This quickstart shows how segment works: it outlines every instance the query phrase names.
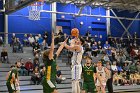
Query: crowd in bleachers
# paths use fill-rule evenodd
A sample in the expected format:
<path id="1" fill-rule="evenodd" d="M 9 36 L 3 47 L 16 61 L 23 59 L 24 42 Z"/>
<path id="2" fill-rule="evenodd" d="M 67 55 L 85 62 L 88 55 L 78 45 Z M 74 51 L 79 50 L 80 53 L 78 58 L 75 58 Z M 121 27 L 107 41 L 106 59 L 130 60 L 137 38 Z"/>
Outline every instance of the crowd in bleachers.
<path id="1" fill-rule="evenodd" d="M 93 59 L 98 57 L 101 56 L 100 60 L 102 61 L 103 65 L 107 67 L 108 69 L 109 65 L 111 68 L 113 80 L 113 84 L 116 85 L 127 85 L 134 84 L 132 85 L 140 84 L 140 49 L 137 44 L 137 41 L 135 40 L 132 41 L 128 39 L 127 41 L 122 39 L 123 38 L 118 39 L 114 38 L 108 38 L 108 41 L 105 42 L 97 41 L 94 39 L 88 31 L 85 36 L 82 37 L 85 38 L 84 50 L 84 54 L 83 58 L 88 55 L 88 56 L 92 56 Z M 49 48 L 47 42 L 48 38 L 48 34 L 46 31 L 43 35 L 39 34 L 34 36 L 31 34 L 30 33 L 29 38 L 27 34 L 24 35 L 24 37 L 23 41 L 21 41 L 20 40 L 18 37 L 17 39 L 15 34 L 12 35 L 11 42 L 10 44 L 13 49 L 13 52 L 17 52 L 21 51 L 22 52 L 24 51 L 23 47 L 26 46 L 31 46 L 33 49 L 34 60 L 30 58 L 26 61 L 22 59 L 17 61 L 15 64 L 15 65 L 18 69 L 19 75 L 30 75 L 32 76 L 31 79 L 32 80 L 34 84 L 40 84 L 43 76 L 45 75 L 45 68 L 44 66 L 40 66 L 40 62 L 41 52 L 46 49 Z M 64 41 L 67 37 L 68 36 L 61 31 L 59 31 L 59 33 L 55 35 L 55 42 L 56 48 L 59 43 Z M 8 58 L 8 53 L 5 52 L 8 52 L 4 48 L 2 53 L 1 51 L 1 57 L 2 61 Z M 61 83 L 62 79 L 63 80 L 61 71 L 59 69 L 56 78 L 57 76 L 57 83 Z M 70 35 L 69 38 L 68 42 L 70 43 L 70 42 L 72 38 Z M 70 54 L 72 53 L 70 52 L 66 52 Z M 96 64 L 97 63 L 93 61 L 93 63 L 95 63 Z M 23 42 L 23 44 L 21 43 L 22 42 Z M 67 56 L 70 57 L 72 56 Z"/>

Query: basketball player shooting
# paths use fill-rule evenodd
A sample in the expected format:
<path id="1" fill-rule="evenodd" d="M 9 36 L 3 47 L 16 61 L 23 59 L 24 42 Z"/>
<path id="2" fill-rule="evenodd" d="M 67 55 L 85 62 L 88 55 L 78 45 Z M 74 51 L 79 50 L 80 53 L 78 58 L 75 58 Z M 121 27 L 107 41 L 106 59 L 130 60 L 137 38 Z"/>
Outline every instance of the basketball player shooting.
<path id="1" fill-rule="evenodd" d="M 79 30 L 76 28 L 74 28 L 74 30 L 73 28 L 71 32 L 72 36 L 76 37 L 71 41 L 71 45 L 70 46 L 66 44 L 65 43 L 65 48 L 73 52 L 72 59 L 71 57 L 72 67 L 71 65 L 72 69 L 71 71 L 72 75 L 72 93 L 80 93 L 80 88 L 79 81 L 81 78 L 82 68 L 81 64 L 82 58 L 84 52 L 82 44 L 83 46 L 84 42 L 84 39 L 82 38 L 78 38 L 79 34 Z"/>

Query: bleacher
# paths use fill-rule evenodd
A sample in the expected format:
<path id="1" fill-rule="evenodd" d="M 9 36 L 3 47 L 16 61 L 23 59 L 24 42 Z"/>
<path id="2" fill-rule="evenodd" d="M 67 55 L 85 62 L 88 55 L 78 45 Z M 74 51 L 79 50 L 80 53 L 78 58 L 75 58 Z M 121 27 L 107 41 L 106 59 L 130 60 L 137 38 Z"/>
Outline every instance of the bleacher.
<path id="1" fill-rule="evenodd" d="M 12 49 L 8 44 L 6 47 L 8 50 L 9 62 L 10 62 L 9 64 L 5 63 L 1 63 L 0 61 L 0 93 L 8 93 L 7 87 L 6 84 L 6 75 L 9 70 L 10 70 L 10 66 L 15 63 L 16 60 L 22 58 L 26 60 L 27 59 L 28 61 L 28 58 L 32 58 L 32 59 L 34 58 L 32 52 L 32 48 L 30 47 L 24 47 L 24 53 L 12 53 Z M 71 71 L 70 66 L 66 63 L 68 63 L 67 58 L 65 55 L 63 55 L 58 58 L 57 63 L 62 73 L 63 77 L 66 77 L 66 80 L 61 83 L 56 85 L 59 92 L 60 93 L 71 93 Z M 19 77 L 20 83 L 20 87 L 21 93 L 43 93 L 42 89 L 42 85 L 32 85 L 31 82 L 31 76 L 21 76 Z M 114 91 L 118 93 L 119 92 L 123 92 L 125 91 L 127 93 L 131 91 L 137 91 L 137 92 L 134 93 L 139 93 L 138 91 L 140 91 L 140 86 L 136 85 L 138 86 L 134 86 L 130 85 L 132 86 L 116 86 L 114 87 Z M 2 48 L 1 46 L 0 49 L 0 53 L 2 49 Z M 96 60 L 98 60 L 97 58 Z M 43 64 L 42 62 L 41 64 Z"/>
<path id="2" fill-rule="evenodd" d="M 34 57 L 32 53 L 32 48 L 30 47 L 24 47 L 24 53 L 12 53 L 12 49 L 8 44 L 6 47 L 8 50 L 8 54 L 9 62 L 10 62 L 9 64 L 5 63 L 0 63 L 0 83 L 1 81 L 0 86 L 0 93 L 2 92 L 5 93 L 7 92 L 6 80 L 6 76 L 9 70 L 10 70 L 10 66 L 16 62 L 16 60 L 18 60 L 22 58 L 24 59 L 22 60 L 28 60 L 28 58 L 29 58 L 33 59 Z M 57 86 L 59 93 L 64 93 L 68 92 L 70 93 L 71 91 L 71 78 L 70 74 L 71 74 L 70 70 L 70 66 L 67 66 L 66 57 L 60 57 L 57 61 L 59 67 L 63 75 L 63 77 L 66 77 L 66 79 L 64 82 L 63 80 L 61 84 L 57 84 Z M 21 92 L 26 93 L 27 93 L 28 90 L 28 93 L 33 92 L 35 90 L 37 90 L 33 93 L 40 93 L 44 92 L 42 90 L 42 85 L 31 85 L 31 76 L 21 76 L 19 77 L 20 83 Z M 2 48 L 1 46 L 0 49 L 0 53 L 2 49 Z M 65 60 L 65 62 L 62 62 L 62 60 Z M 40 63 L 41 66 L 44 63 Z"/>

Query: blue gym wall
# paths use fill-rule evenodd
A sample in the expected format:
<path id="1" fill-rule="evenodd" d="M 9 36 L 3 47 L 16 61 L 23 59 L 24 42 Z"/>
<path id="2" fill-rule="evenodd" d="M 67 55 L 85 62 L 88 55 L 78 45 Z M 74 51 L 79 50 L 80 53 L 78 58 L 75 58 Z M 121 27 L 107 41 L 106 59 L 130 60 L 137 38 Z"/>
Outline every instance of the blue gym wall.
<path id="1" fill-rule="evenodd" d="M 0 34 L 2 32 L 3 34 L 4 30 L 4 13 L 0 12 Z M 2 0 L 0 0 L 0 10 L 4 9 L 3 8 L 3 4 Z M 1 34 L 0 35 L 4 36 L 5 35 Z"/>
<path id="2" fill-rule="evenodd" d="M 63 32 L 69 34 L 70 34 L 70 29 L 74 28 L 75 27 L 79 29 L 80 31 L 80 35 L 86 35 L 84 34 L 88 31 L 90 31 L 90 32 L 92 35 L 93 36 L 97 35 L 99 37 L 101 35 L 104 37 L 101 39 L 97 38 L 95 39 L 105 41 L 106 39 L 107 34 L 106 33 L 106 19 L 104 18 L 100 18 L 102 20 L 98 21 L 97 19 L 99 18 L 91 17 L 87 17 L 85 16 L 79 17 L 75 17 L 71 15 L 63 14 L 57 14 L 57 24 L 58 26 L 62 26 L 63 28 Z M 63 5 L 65 4 L 57 3 L 57 11 L 60 12 L 74 13 L 78 13 L 79 9 L 78 7 L 73 4 Z M 87 14 L 102 15 L 106 15 L 106 11 L 105 9 L 100 7 L 100 8 L 101 9 L 97 8 L 92 9 L 91 7 L 87 6 L 82 10 L 82 14 Z M 80 24 L 81 20 L 84 24 L 81 27 Z M 62 16 L 65 16 L 65 18 L 62 18 Z M 88 27 L 91 26 L 91 28 Z"/>
<path id="3" fill-rule="evenodd" d="M 124 31 L 125 31 L 123 27 L 121 25 L 117 19 L 111 19 L 111 36 L 116 37 L 121 37 Z M 128 30 L 133 37 L 134 32 L 138 32 L 137 33 L 140 38 L 140 21 L 134 21 L 130 28 Z M 113 11 L 115 12 L 117 16 L 122 17 L 134 18 L 137 14 L 137 12 L 133 13 L 135 12 L 131 13 L 130 11 L 123 11 L 119 12 L 116 10 Z M 127 28 L 132 21 L 128 20 L 121 20 L 125 27 Z M 125 38 L 127 36 L 127 32 L 124 36 Z M 114 16 L 112 12 L 111 11 L 111 16 Z M 136 18 L 140 18 L 140 13 L 139 16 Z"/>
<path id="4" fill-rule="evenodd" d="M 4 14 L 2 13 L 0 13 L 0 32 L 4 32 Z"/>
<path id="5" fill-rule="evenodd" d="M 41 35 L 44 31 L 48 31 L 50 34 L 51 28 L 51 13 L 43 13 L 42 12 L 41 17 L 46 17 L 41 19 L 40 21 L 32 21 L 27 18 L 28 14 L 28 7 L 25 8 L 20 10 L 16 12 L 9 15 L 9 33 L 31 33 L 36 34 L 41 33 Z M 59 26 L 63 26 L 63 31 L 69 35 L 70 35 L 70 30 L 75 27 L 79 29 L 81 35 L 85 35 L 85 34 L 88 29 L 91 32 L 92 36 L 96 35 L 98 36 L 102 35 L 104 37 L 101 40 L 105 41 L 106 39 L 106 20 L 105 18 L 101 18 L 100 22 L 99 20 L 98 22 L 97 18 L 91 17 L 84 17 L 86 16 L 80 17 L 74 17 L 71 15 L 63 15 L 66 17 L 63 19 L 60 17 L 62 16 L 61 14 L 57 14 L 57 25 Z M 57 4 L 57 11 L 60 12 L 77 13 L 79 10 L 80 9 L 76 6 L 72 4 L 65 5 L 58 3 Z M 91 14 L 100 15 L 98 14 L 105 15 L 106 15 L 106 10 L 104 8 L 100 8 L 100 12 L 99 13 L 99 8 L 96 8 L 92 9 L 92 8 L 88 6 L 83 9 L 82 13 L 86 14 L 90 14 L 90 11 L 88 10 L 91 10 Z M 50 5 L 45 5 L 45 10 L 50 10 Z M 16 34 L 17 37 L 23 38 L 23 35 Z M 85 23 L 84 24 L 83 26 L 80 26 L 80 23 L 81 21 Z M 10 41 L 11 35 L 9 35 L 9 43 L 11 40 Z M 87 28 L 90 26 L 91 26 L 91 28 Z M 100 39 L 98 38 L 97 38 L 98 40 Z"/>
<path id="6" fill-rule="evenodd" d="M 8 27 L 9 31 L 9 33 L 16 33 L 16 37 L 20 37 L 22 39 L 24 35 L 25 34 L 17 34 L 20 33 L 28 33 L 28 34 L 30 33 L 35 35 L 36 34 L 40 34 L 38 33 L 42 34 L 46 31 L 48 31 L 49 35 L 51 32 L 51 14 L 49 13 L 41 13 L 41 18 L 42 16 L 41 20 L 35 21 L 30 20 L 28 19 L 29 11 L 29 7 L 25 7 L 27 8 L 24 8 L 20 10 L 9 15 L 8 19 L 9 18 L 8 22 L 9 21 Z M 44 8 L 45 10 L 49 10 L 51 9 L 51 5 L 49 4 L 45 4 Z M 11 39 L 12 34 L 10 34 L 9 37 L 9 41 L 10 43 Z M 50 41 L 50 37 L 49 40 L 47 41 Z"/>
<path id="7" fill-rule="evenodd" d="M 68 34 L 69 35 L 72 28 L 76 27 L 77 28 L 80 30 L 80 35 L 85 35 L 85 33 L 89 30 L 92 35 L 93 36 L 97 35 L 99 37 L 101 34 L 103 37 L 102 39 L 98 38 L 95 39 L 105 41 L 106 39 L 107 34 L 106 33 L 106 19 L 104 18 L 100 18 L 102 20 L 96 20 L 99 18 L 94 17 L 89 17 L 83 16 L 79 17 L 75 17 L 71 15 L 61 14 L 57 14 L 57 25 L 63 27 L 63 32 Z M 48 31 L 49 35 L 51 31 L 51 22 L 52 18 L 51 17 L 51 13 L 42 13 L 41 16 L 42 17 L 40 21 L 32 21 L 27 18 L 28 14 L 28 7 L 25 8 L 20 10 L 16 12 L 9 15 L 9 33 L 31 33 L 36 34 L 41 33 L 41 35 L 44 31 Z M 120 24 L 117 19 L 111 19 L 111 35 L 114 37 L 121 37 L 124 31 L 124 29 Z M 65 4 L 57 3 L 57 11 L 60 12 L 74 13 L 78 13 L 79 9 L 78 7 L 73 4 L 63 5 Z M 87 6 L 82 10 L 82 14 L 87 14 L 102 15 L 106 15 L 106 10 L 103 8 L 92 8 L 88 6 Z M 134 21 L 134 22 L 130 28 L 129 30 L 131 35 L 132 34 L 135 32 L 137 32 L 140 37 L 140 21 Z M 119 12 L 116 10 L 113 11 L 118 15 L 116 16 L 127 17 L 132 17 L 132 18 L 136 16 L 136 13 L 130 13 L 129 11 L 125 11 Z M 126 28 L 130 23 L 132 21 L 125 20 L 121 20 L 125 26 Z M 50 10 L 51 5 L 47 4 L 46 6 L 45 4 L 45 10 Z M 23 35 L 18 35 L 18 34 L 15 36 L 23 38 Z M 80 27 L 80 22 L 81 22 L 85 23 L 81 26 Z M 111 16 L 115 16 L 112 14 L 111 12 Z M 65 18 L 62 18 L 62 16 L 65 16 Z M 11 38 L 11 35 L 9 35 L 9 38 Z M 140 19 L 140 14 L 139 17 Z M 90 26 L 91 28 L 88 27 Z M 1 27 L 0 29 L 2 29 Z M 10 42 L 10 39 L 9 40 Z M 50 42 L 50 39 L 49 40 Z"/>
<path id="8" fill-rule="evenodd" d="M 4 13 L 0 12 L 0 32 L 4 32 Z M 3 4 L 2 0 L 0 0 L 0 10 L 4 9 L 3 8 Z"/>

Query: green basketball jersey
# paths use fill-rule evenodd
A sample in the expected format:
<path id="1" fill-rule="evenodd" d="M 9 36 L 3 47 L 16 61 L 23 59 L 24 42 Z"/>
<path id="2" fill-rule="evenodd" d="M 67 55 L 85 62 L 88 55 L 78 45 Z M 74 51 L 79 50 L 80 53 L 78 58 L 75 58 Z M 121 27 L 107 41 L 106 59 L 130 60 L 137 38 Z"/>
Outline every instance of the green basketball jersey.
<path id="1" fill-rule="evenodd" d="M 46 69 L 46 71 L 45 75 L 43 79 L 42 86 L 43 84 L 43 93 L 52 93 L 53 92 L 55 88 L 51 88 L 47 82 L 47 80 L 49 80 L 54 84 L 52 85 L 57 86 L 55 85 L 56 75 L 56 70 L 57 72 L 56 68 L 57 64 L 56 63 L 56 56 L 55 54 L 54 59 L 50 60 L 48 59 L 44 59 L 43 61 L 45 65 Z"/>
<path id="2" fill-rule="evenodd" d="M 45 63 L 46 71 L 46 79 L 48 75 L 49 74 L 50 74 L 49 77 L 51 81 L 55 81 L 56 79 L 56 72 L 57 72 L 56 68 L 57 64 L 56 63 L 56 59 L 51 59 L 53 60 L 45 60 L 47 61 L 43 63 Z M 47 72 L 49 72 L 49 71 L 50 69 L 50 73 Z"/>
<path id="3" fill-rule="evenodd" d="M 92 67 L 92 65 L 88 67 L 85 65 L 84 65 L 82 69 L 83 76 L 84 80 L 84 82 L 94 82 L 94 78 L 93 74 L 96 73 L 96 69 L 95 69 L 93 65 Z"/>

